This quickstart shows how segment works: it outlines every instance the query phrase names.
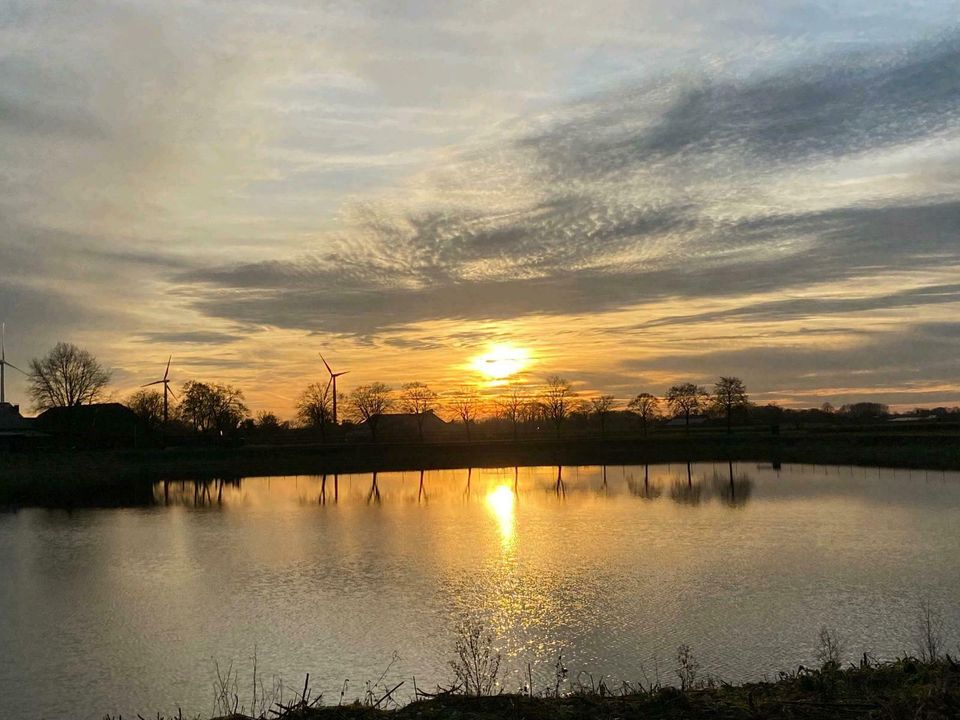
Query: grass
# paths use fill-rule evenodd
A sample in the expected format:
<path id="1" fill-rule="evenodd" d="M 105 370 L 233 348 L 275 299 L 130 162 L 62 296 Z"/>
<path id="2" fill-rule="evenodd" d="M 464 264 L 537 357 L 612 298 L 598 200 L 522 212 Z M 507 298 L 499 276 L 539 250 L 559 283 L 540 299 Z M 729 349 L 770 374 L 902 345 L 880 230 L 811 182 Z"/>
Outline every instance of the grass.
<path id="1" fill-rule="evenodd" d="M 799 668 L 794 673 L 781 673 L 778 680 L 734 685 L 705 681 L 683 690 L 671 686 L 643 688 L 627 685 L 611 690 L 603 685 L 581 686 L 568 693 L 555 695 L 503 694 L 481 696 L 450 693 L 420 699 L 409 704 L 385 709 L 370 701 L 328 706 L 297 698 L 288 704 L 275 705 L 263 715 L 249 716 L 238 712 L 223 715 L 217 720 L 259 720 L 273 717 L 282 720 L 479 720 L 511 719 L 544 720 L 627 720 L 631 718 L 653 720 L 710 719 L 743 720 L 868 718 L 878 720 L 945 720 L 960 717 L 960 666 L 948 656 L 927 663 L 909 656 L 889 662 L 876 662 L 864 656 L 858 664 L 842 668 L 831 662 L 818 669 Z M 176 720 L 179 716 L 157 716 L 161 720 Z"/>
<path id="2" fill-rule="evenodd" d="M 283 683 L 276 678 L 269 696 L 257 671 L 255 653 L 250 711 L 241 706 L 239 681 L 231 666 L 224 672 L 216 666 L 216 720 L 417 720 L 492 720 L 498 718 L 540 720 L 624 720 L 631 718 L 655 720 L 714 719 L 742 720 L 865 718 L 880 720 L 942 720 L 960 717 L 960 664 L 942 650 L 944 642 L 940 612 L 925 600 L 920 606 L 915 639 L 920 656 L 907 656 L 890 661 L 877 661 L 864 652 L 858 661 L 843 668 L 844 640 L 836 630 L 823 627 L 819 631 L 818 668 L 798 667 L 793 673 L 780 672 L 776 680 L 733 685 L 699 672 L 700 666 L 689 646 L 681 643 L 675 655 L 676 685 L 663 685 L 658 677 L 635 684 L 625 682 L 613 687 L 585 672 L 571 683 L 561 654 L 554 665 L 555 681 L 536 693 L 528 665 L 528 682 L 515 693 L 505 693 L 499 683 L 500 655 L 495 649 L 493 634 L 475 621 L 457 625 L 453 658 L 449 664 L 455 678 L 450 686 L 430 693 L 419 690 L 413 680 L 414 701 L 403 705 L 394 695 L 404 684 L 383 682 L 398 657 L 397 653 L 376 682 L 367 683 L 364 697 L 344 705 L 348 682 L 341 687 L 337 705 L 323 704 L 323 695 L 311 693 L 308 674 L 301 689 L 285 700 Z"/>

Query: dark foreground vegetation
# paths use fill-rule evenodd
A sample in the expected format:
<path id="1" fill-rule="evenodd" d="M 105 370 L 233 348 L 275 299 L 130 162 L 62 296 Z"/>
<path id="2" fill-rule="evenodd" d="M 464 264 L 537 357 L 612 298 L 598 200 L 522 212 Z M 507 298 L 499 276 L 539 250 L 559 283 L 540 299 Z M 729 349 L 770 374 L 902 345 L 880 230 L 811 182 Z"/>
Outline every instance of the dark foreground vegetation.
<path id="1" fill-rule="evenodd" d="M 612 689 L 600 682 L 580 686 L 567 693 L 476 695 L 442 693 L 401 706 L 381 708 L 383 697 L 350 704 L 322 705 L 322 698 L 299 698 L 287 704 L 274 705 L 266 714 L 253 716 L 237 712 L 221 716 L 225 720 L 259 720 L 266 717 L 293 720 L 405 720 L 417 718 L 443 720 L 492 720 L 501 718 L 538 720 L 557 719 L 582 720 L 714 718 L 754 720 L 788 718 L 825 719 L 846 718 L 941 720 L 960 718 L 960 666 L 949 656 L 932 661 L 905 658 L 890 662 L 875 662 L 865 655 L 859 664 L 843 668 L 831 662 L 818 669 L 799 668 L 794 673 L 783 673 L 774 681 L 733 685 L 717 682 L 699 683 L 696 687 L 681 689 L 671 686 L 642 687 L 626 684 Z"/>
<path id="2" fill-rule="evenodd" d="M 512 441 L 359 443 L 319 443 L 296 445 L 195 446 L 160 449 L 83 451 L 73 450 L 7 453 L 0 463 L 0 506 L 118 506 L 151 504 L 154 481 L 224 479 L 255 476 L 304 475 L 455 468 L 554 465 L 634 465 L 676 462 L 728 461 L 739 462 L 831 464 L 947 470 L 960 470 L 960 430 L 933 426 L 928 432 L 901 428 L 870 428 L 786 431 L 776 435 L 761 432 L 665 431 L 645 437 L 571 438 Z"/>

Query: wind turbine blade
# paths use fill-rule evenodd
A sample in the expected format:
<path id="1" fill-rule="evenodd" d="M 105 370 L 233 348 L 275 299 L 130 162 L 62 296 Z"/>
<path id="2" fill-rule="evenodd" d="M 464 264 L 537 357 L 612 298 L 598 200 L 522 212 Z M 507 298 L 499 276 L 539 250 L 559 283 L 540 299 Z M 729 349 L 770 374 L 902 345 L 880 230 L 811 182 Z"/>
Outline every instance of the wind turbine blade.
<path id="1" fill-rule="evenodd" d="M 344 371 L 334 374 L 335 377 L 338 377 L 349 373 L 351 371 Z"/>
<path id="2" fill-rule="evenodd" d="M 324 395 L 326 395 L 329 393 L 330 387 L 333 381 L 333 376 L 332 375 L 325 386 Z"/>
<path id="3" fill-rule="evenodd" d="M 173 389 L 168 386 L 167 385 L 167 390 L 175 399 L 179 399 L 177 394 L 173 391 Z"/>
<path id="4" fill-rule="evenodd" d="M 165 372 L 163 378 L 165 380 L 167 380 L 170 367 L 170 364 L 172 360 L 172 354 L 171 354 L 168 359 L 168 363 L 167 363 Z"/>
<path id="5" fill-rule="evenodd" d="M 16 366 L 4 360 L 3 359 L 3 364 L 17 371 L 26 376 L 29 374 L 27 373 Z"/>
<path id="6" fill-rule="evenodd" d="M 164 383 L 164 381 L 162 380 L 157 380 L 159 381 L 155 381 L 139 386 L 142 388 Z"/>
<path id="7" fill-rule="evenodd" d="M 323 363 L 330 374 L 333 375 L 333 372 L 331 368 L 327 362 L 320 353 L 320 357 Z"/>

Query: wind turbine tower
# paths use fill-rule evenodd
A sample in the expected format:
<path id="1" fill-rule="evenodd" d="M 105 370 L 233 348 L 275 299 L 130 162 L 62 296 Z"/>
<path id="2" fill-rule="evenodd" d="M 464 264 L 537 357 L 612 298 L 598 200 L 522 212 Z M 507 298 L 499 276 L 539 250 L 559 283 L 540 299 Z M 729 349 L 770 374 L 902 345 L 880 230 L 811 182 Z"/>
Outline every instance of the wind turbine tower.
<path id="1" fill-rule="evenodd" d="M 6 403 L 5 392 L 5 371 L 8 366 L 27 376 L 27 373 L 5 360 L 5 323 L 0 325 L 0 404 Z"/>
<path id="2" fill-rule="evenodd" d="M 159 384 L 163 384 L 163 420 L 165 426 L 168 421 L 168 393 L 173 394 L 176 399 L 176 395 L 169 387 L 169 374 L 170 364 L 172 360 L 172 354 L 168 359 L 164 375 L 161 379 L 140 386 L 143 388 Z"/>
<path id="3" fill-rule="evenodd" d="M 337 403 L 337 378 L 348 373 L 350 371 L 343 371 L 336 373 L 333 372 L 330 366 L 320 353 L 321 359 L 329 374 L 333 389 L 333 420 L 334 426 L 338 426 Z"/>

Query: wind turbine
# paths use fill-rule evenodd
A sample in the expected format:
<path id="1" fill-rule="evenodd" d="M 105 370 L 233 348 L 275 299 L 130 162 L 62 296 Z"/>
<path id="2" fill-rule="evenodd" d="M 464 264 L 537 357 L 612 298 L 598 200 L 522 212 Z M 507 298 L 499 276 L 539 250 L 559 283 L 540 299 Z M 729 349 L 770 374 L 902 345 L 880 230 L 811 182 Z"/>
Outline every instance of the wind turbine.
<path id="1" fill-rule="evenodd" d="M 333 392 L 333 421 L 335 427 L 338 423 L 337 408 L 337 378 L 348 373 L 350 371 L 342 371 L 338 373 L 333 372 L 330 366 L 320 353 L 321 358 L 330 376 L 330 382 L 332 382 Z"/>
<path id="2" fill-rule="evenodd" d="M 27 376 L 27 373 L 5 360 L 5 322 L 0 325 L 0 404 L 5 403 L 5 370 L 7 366 Z"/>
<path id="3" fill-rule="evenodd" d="M 168 393 L 173 394 L 176 399 L 177 395 L 169 388 L 169 381 L 168 377 L 172 355 L 169 356 L 163 378 L 159 380 L 148 383 L 141 386 L 143 388 L 158 384 L 162 384 L 164 388 L 163 395 L 163 400 L 164 404 L 163 409 L 163 420 L 165 425 L 168 423 Z"/>

